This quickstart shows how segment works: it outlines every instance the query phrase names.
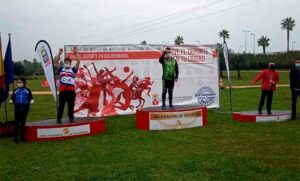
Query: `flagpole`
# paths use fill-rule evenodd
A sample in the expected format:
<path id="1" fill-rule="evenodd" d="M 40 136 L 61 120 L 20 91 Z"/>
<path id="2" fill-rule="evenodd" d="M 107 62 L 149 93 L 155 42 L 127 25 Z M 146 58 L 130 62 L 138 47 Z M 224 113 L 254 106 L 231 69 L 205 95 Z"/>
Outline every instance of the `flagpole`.
<path id="1" fill-rule="evenodd" d="M 229 89 L 230 103 L 230 110 L 231 114 L 233 112 L 232 105 L 232 85 L 230 71 L 229 60 L 228 61 L 228 71 L 227 69 L 228 73 L 228 77 Z M 227 44 L 225 40 L 224 41 L 224 45 L 227 45 L 225 46 L 227 47 L 223 46 L 223 51 L 224 53 L 224 48 L 226 48 L 227 56 L 229 56 L 229 53 Z M 229 59 L 229 57 L 227 58 Z"/>
<path id="2" fill-rule="evenodd" d="M 53 68 L 53 74 L 54 78 L 55 88 L 56 102 L 56 115 L 58 111 L 58 97 L 57 90 L 58 92 L 57 85 L 57 84 L 55 72 L 55 67 L 53 59 L 53 57 L 51 49 L 50 50 L 51 57 L 52 61 L 51 59 Z"/>

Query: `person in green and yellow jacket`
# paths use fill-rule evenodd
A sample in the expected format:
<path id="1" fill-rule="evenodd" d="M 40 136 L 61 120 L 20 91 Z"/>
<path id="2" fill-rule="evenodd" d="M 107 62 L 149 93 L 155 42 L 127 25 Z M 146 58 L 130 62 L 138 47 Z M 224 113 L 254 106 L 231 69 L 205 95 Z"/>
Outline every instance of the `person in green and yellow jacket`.
<path id="1" fill-rule="evenodd" d="M 177 82 L 179 73 L 177 61 L 172 57 L 171 51 L 169 47 L 168 46 L 161 56 L 159 60 L 159 61 L 162 65 L 163 70 L 162 81 L 163 90 L 162 91 L 162 108 L 163 110 L 166 109 L 166 103 L 165 105 L 166 95 L 168 91 L 169 99 L 169 107 L 170 109 L 174 109 L 172 102 L 173 96 L 173 91 L 175 82 Z"/>

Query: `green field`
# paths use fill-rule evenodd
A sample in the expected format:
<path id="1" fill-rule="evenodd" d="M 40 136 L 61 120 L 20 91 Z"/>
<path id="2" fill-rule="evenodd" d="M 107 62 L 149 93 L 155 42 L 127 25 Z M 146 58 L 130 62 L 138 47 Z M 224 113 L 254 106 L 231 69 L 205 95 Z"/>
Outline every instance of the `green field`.
<path id="1" fill-rule="evenodd" d="M 208 117 L 208 122 L 206 127 L 169 131 L 140 131 L 135 128 L 135 115 L 111 117 L 106 120 L 107 131 L 103 134 L 90 137 L 83 137 L 75 139 L 52 142 L 43 142 L 15 144 L 11 138 L 0 138 L 0 180 L 109 180 L 222 180 L 300 180 L 300 109 L 298 104 L 298 120 L 294 121 L 274 123 L 241 123 L 233 121 L 230 114 L 221 112 L 229 112 L 228 90 L 222 89 L 221 94 L 221 110 L 209 110 Z M 256 110 L 260 94 L 260 88 L 250 89 L 233 89 L 233 95 L 234 111 L 251 110 Z M 28 119 L 32 121 L 51 118 L 55 118 L 55 109 L 53 98 L 49 96 L 35 96 L 36 103 L 33 107 Z M 274 95 L 273 109 L 290 109 L 290 92 L 288 86 L 277 90 Z M 249 85 L 257 73 L 242 72 L 242 80 L 233 79 L 233 85 Z M 288 84 L 288 73 L 281 73 L 282 84 Z M 34 90 L 38 90 L 38 81 L 27 83 Z M 2 109 L 0 118 L 4 116 Z M 12 108 L 9 107 L 11 118 Z"/>
<path id="2" fill-rule="evenodd" d="M 239 80 L 237 80 L 237 71 L 232 71 L 231 73 L 232 81 L 232 85 L 253 85 L 253 83 L 252 82 L 259 73 L 261 71 L 241 71 L 241 79 Z M 285 70 L 279 72 L 280 77 L 279 84 L 289 84 L 289 71 Z M 228 85 L 227 76 L 226 71 L 224 71 L 223 74 L 223 76 L 226 76 L 223 79 L 225 85 Z M 260 85 L 259 83 L 256 85 Z"/>

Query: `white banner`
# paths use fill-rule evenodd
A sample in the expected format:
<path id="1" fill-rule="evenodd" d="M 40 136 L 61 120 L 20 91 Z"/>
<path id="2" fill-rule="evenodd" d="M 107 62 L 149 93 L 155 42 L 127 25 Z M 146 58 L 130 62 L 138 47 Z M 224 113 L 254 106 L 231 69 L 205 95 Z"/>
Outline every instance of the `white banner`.
<path id="1" fill-rule="evenodd" d="M 161 106 L 162 80 L 162 66 L 158 60 L 162 54 L 162 50 L 166 47 L 162 45 L 86 45 L 80 46 L 76 45 L 78 48 L 81 61 L 80 67 L 76 76 L 76 91 L 75 112 L 77 117 L 84 117 L 103 116 L 134 113 L 137 108 L 157 106 Z M 219 62 L 215 45 L 210 46 L 171 46 L 171 51 L 179 66 L 179 80 L 175 84 L 173 100 L 174 105 L 199 105 L 206 106 L 210 108 L 219 108 Z M 72 50 L 74 45 L 65 46 L 66 55 L 75 60 Z M 169 102 L 167 97 L 166 103 Z"/>
<path id="2" fill-rule="evenodd" d="M 56 88 L 54 76 L 53 61 L 53 59 L 51 49 L 49 45 L 46 41 L 42 40 L 40 40 L 36 45 L 35 50 L 37 54 L 37 59 L 42 64 L 45 75 L 49 85 L 51 91 L 56 102 L 57 99 Z"/>
<path id="3" fill-rule="evenodd" d="M 64 127 L 58 128 L 43 128 L 37 129 L 37 137 L 40 138 L 51 138 L 67 136 L 72 136 L 85 134 L 89 134 L 90 132 L 90 125 L 81 125 L 77 126 Z"/>
<path id="4" fill-rule="evenodd" d="M 200 110 L 185 111 L 175 112 L 151 112 L 149 115 L 149 129 L 152 130 L 157 130 L 176 129 L 181 129 L 185 128 L 198 127 L 203 125 L 203 121 L 202 110 L 198 109 Z"/>

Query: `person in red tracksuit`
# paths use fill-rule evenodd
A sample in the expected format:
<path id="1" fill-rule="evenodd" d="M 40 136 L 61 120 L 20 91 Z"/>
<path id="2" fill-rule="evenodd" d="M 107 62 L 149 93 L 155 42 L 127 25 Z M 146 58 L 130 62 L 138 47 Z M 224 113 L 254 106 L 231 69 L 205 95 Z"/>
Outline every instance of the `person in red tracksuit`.
<path id="1" fill-rule="evenodd" d="M 253 83 L 255 84 L 260 80 L 262 79 L 262 85 L 261 83 L 262 91 L 259 105 L 258 112 L 260 114 L 262 114 L 262 110 L 265 100 L 266 96 L 267 98 L 267 114 L 271 115 L 272 114 L 271 109 L 273 95 L 273 91 L 277 90 L 276 89 L 276 85 L 279 81 L 279 74 L 275 69 L 275 63 L 269 63 L 268 65 L 268 69 L 263 70 L 254 80 Z"/>

